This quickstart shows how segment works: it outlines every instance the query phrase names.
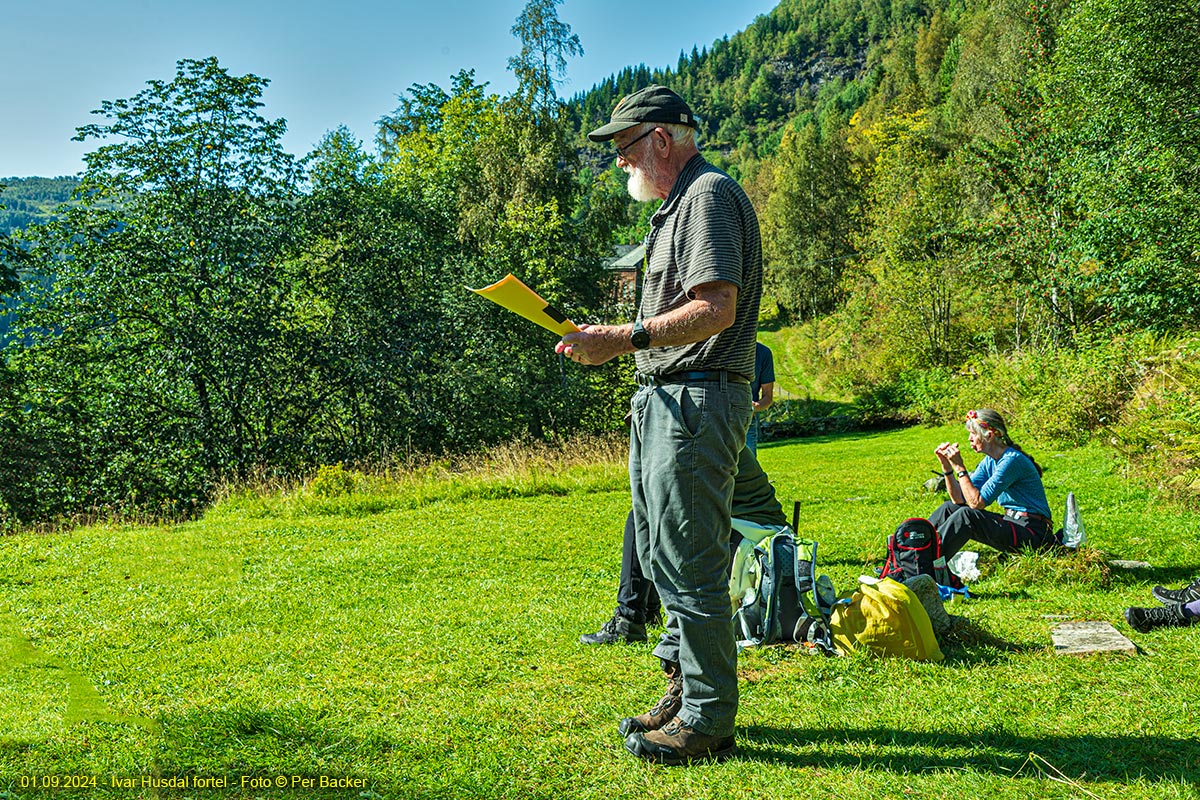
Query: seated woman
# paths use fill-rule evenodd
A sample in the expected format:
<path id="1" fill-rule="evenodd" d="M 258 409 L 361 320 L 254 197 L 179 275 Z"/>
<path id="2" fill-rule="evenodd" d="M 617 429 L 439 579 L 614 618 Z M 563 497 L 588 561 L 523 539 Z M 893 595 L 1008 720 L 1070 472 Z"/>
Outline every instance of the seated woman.
<path id="1" fill-rule="evenodd" d="M 1010 439 L 1003 418 L 991 408 L 968 411 L 966 425 L 971 449 L 985 455 L 973 474 L 967 471 L 957 443 L 945 442 L 935 449 L 951 499 L 935 511 L 929 519 L 942 537 L 941 556 L 951 558 L 971 539 L 986 544 L 1004 552 L 1014 552 L 1026 547 L 1042 548 L 1056 544 L 1049 507 L 1041 479 L 1042 469 Z M 990 512 L 983 509 L 996 501 L 1003 509 L 1003 513 Z"/>

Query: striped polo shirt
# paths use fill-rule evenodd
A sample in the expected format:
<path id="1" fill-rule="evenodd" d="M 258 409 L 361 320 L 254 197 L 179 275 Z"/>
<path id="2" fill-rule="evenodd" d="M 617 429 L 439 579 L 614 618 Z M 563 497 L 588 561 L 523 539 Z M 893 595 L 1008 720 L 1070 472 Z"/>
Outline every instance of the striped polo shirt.
<path id="1" fill-rule="evenodd" d="M 726 281 L 738 286 L 735 323 L 715 336 L 687 345 L 639 350 L 635 355 L 637 370 L 643 374 L 662 375 L 691 370 L 728 370 L 753 380 L 758 317 L 762 286 L 762 250 L 758 220 L 749 198 L 733 179 L 697 154 L 684 167 L 665 202 L 651 220 L 652 228 L 646 239 L 646 265 L 639 319 L 650 318 L 687 304 L 693 287 L 715 281 Z"/>

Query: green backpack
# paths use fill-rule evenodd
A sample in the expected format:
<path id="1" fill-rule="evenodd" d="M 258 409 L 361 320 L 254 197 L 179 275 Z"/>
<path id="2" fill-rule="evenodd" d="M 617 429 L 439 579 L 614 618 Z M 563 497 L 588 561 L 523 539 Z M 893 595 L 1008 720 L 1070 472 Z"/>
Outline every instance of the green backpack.
<path id="1" fill-rule="evenodd" d="M 832 585 L 827 576 L 816 576 L 817 543 L 813 540 L 796 538 L 790 526 L 766 526 L 734 518 L 732 527 L 743 537 L 735 553 L 730 578 L 730 594 L 738 647 L 786 643 L 797 643 L 817 647 L 826 652 L 833 652 L 828 623 L 835 597 Z"/>

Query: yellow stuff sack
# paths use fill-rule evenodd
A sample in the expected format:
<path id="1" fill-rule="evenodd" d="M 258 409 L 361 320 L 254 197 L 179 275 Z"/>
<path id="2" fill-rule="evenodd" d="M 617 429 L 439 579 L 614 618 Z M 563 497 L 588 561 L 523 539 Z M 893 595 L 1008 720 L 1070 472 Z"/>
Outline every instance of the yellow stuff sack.
<path id="1" fill-rule="evenodd" d="M 848 603 L 839 603 L 834 608 L 830 622 L 833 642 L 836 647 L 845 654 L 860 650 L 867 650 L 882 656 L 896 656 L 921 661 L 941 662 L 944 657 L 939 648 L 929 617 L 918 597 L 904 585 L 891 579 L 880 579 L 864 576 L 859 579 L 859 587 Z"/>

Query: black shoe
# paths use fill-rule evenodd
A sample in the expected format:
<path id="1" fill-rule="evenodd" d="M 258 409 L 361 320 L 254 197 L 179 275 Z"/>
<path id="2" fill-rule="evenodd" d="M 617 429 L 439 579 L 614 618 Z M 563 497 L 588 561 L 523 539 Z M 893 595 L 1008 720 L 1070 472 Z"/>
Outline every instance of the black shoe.
<path id="1" fill-rule="evenodd" d="M 1152 590 L 1152 594 L 1157 600 L 1165 605 L 1190 603 L 1200 599 L 1200 580 L 1178 590 L 1174 590 L 1161 586 L 1155 586 Z"/>
<path id="2" fill-rule="evenodd" d="M 722 737 L 699 733 L 676 717 L 659 730 L 632 733 L 626 737 L 625 746 L 630 753 L 646 760 L 667 765 L 681 765 L 700 760 L 722 761 L 736 752 L 735 736 L 731 735 Z"/>
<path id="3" fill-rule="evenodd" d="M 1144 633 L 1160 627 L 1188 627 L 1196 622 L 1196 618 L 1186 616 L 1181 605 L 1175 604 L 1152 608 L 1142 608 L 1132 607 L 1125 610 L 1124 615 L 1129 624 L 1137 631 Z"/>
<path id="4" fill-rule="evenodd" d="M 599 631 L 593 634 L 580 635 L 580 642 L 584 644 L 609 644 L 621 642 L 627 643 L 642 642 L 647 640 L 646 625 L 631 621 L 619 614 L 614 613 L 613 617 L 603 625 Z"/>

